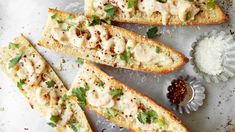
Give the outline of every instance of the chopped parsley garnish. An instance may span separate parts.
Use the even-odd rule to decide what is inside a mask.
[[[162,34],[158,32],[158,27],[152,27],[154,28],[150,28],[147,32],[147,37],[149,38],[153,38],[157,36],[160,36]]]
[[[165,120],[163,119],[159,119],[157,118],[153,121],[156,123],[160,125],[161,126],[165,125]]]
[[[114,90],[110,90],[109,93],[111,96],[115,97],[119,96],[123,94],[122,89],[112,89]]]
[[[66,94],[65,93],[62,97],[62,100],[65,101],[70,97]]]
[[[62,30],[66,32],[70,30],[71,26],[72,25],[66,25],[68,26],[64,29]]]
[[[84,59],[80,58],[77,58],[76,62],[80,65],[82,65],[84,63]]]
[[[57,17],[57,15],[55,14],[51,16],[51,19],[56,19]]]
[[[101,20],[101,21],[110,25],[113,23],[109,20]]]
[[[22,89],[22,85],[26,84],[25,83],[23,79],[20,79],[17,83],[17,87],[20,89]]]
[[[193,2],[195,0],[188,0],[189,2]]]
[[[110,117],[114,117],[118,114],[116,110],[112,108],[106,108],[105,115],[105,116],[109,118]]]
[[[51,16],[51,19],[57,21],[59,23],[63,23],[63,21],[61,19],[60,21],[57,14],[55,14]]]
[[[215,9],[216,2],[214,1],[216,0],[208,0],[207,3],[207,8],[210,9]]]
[[[125,61],[125,63],[129,63],[132,56],[131,52],[129,51],[125,51],[124,53],[120,55],[120,59],[123,61]]]
[[[52,127],[56,127],[56,124],[59,123],[57,122],[61,120],[61,117],[58,115],[53,115],[50,117],[50,121],[52,121],[47,124],[50,125]]]
[[[48,125],[52,127],[56,127],[56,124],[51,122],[49,122]]]
[[[18,55],[14,58],[9,61],[8,67],[9,69],[14,67],[15,65],[19,63],[19,62],[23,56],[23,53],[22,53]]]
[[[58,115],[52,115],[50,118],[50,120],[54,123],[59,123],[57,122],[61,120],[61,117]]]
[[[60,60],[63,62],[61,63],[65,63],[66,62],[65,59]]]
[[[82,106],[85,106],[87,102],[86,99],[86,93],[89,89],[89,87],[87,83],[83,86],[85,87],[75,88],[73,88],[72,91],[72,95],[76,96],[78,101],[80,102],[78,103]]]
[[[72,122],[70,126],[71,128],[74,132],[79,132],[79,130],[77,126],[77,124],[78,123],[74,122],[73,123]]]
[[[115,10],[116,10],[114,6],[110,3],[109,3],[105,5],[104,10],[106,13],[106,18],[113,18],[115,14]]]
[[[157,52],[155,53],[160,53],[161,52],[161,48],[157,46],[155,51]]]
[[[166,3],[168,1],[166,0],[156,0],[162,3]]]
[[[15,48],[19,49],[20,45],[16,43],[9,43],[8,49],[9,48],[10,49]]]
[[[66,32],[68,31],[73,27],[75,27],[76,29],[77,23],[73,22],[70,22],[65,29],[62,30]]]
[[[135,8],[137,3],[137,0],[128,0],[128,8]]]
[[[145,124],[146,123],[150,123],[154,121],[155,119],[156,121],[157,116],[156,112],[152,110],[148,110],[148,111],[140,113],[137,115],[137,119],[142,123]]]
[[[98,86],[100,87],[104,86],[104,82],[100,81],[102,82],[98,82]]]
[[[187,12],[186,17],[186,21],[190,20],[191,16],[191,12]]]
[[[48,88],[50,88],[54,87],[55,83],[54,81],[47,81],[46,84]]]
[[[84,85],[84,89],[87,90],[89,90],[89,86],[86,82]]]
[[[99,17],[94,15],[92,15],[91,21],[90,21],[88,26],[93,26],[99,24],[101,24],[101,21]]]
[[[109,20],[106,20],[102,19],[102,20],[98,17],[94,15],[93,14],[90,22],[89,22],[88,26],[92,26],[100,24],[103,22],[104,23],[106,23],[110,25],[113,23]]]

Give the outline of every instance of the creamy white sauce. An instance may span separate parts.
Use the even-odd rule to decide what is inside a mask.
[[[64,30],[63,32],[61,27],[55,27],[51,29],[51,33],[54,39],[55,39],[61,43],[63,44],[67,42],[68,40],[67,36],[65,35]]]
[[[161,54],[163,53],[158,53],[156,52],[156,48],[148,46],[149,45],[143,44],[137,44],[134,49],[133,52],[134,50],[134,55],[137,60],[143,63],[154,64],[167,65],[172,64],[173,62],[171,58],[164,55]]]
[[[63,126],[67,124],[67,123],[71,118],[73,114],[73,113],[70,107],[67,106],[67,107],[64,112],[62,116],[61,117],[62,120],[58,123],[62,126]]]
[[[127,40],[126,49],[130,48],[134,48],[136,46],[136,42],[134,40],[130,39],[128,41]]]
[[[69,39],[69,42],[75,46],[79,48],[81,48],[85,43],[85,36],[82,35],[78,36],[77,37],[76,30],[69,30],[68,35],[69,37],[70,35]]]
[[[49,103],[49,98],[46,98],[45,94],[46,96],[47,92],[42,88],[38,87],[35,92],[36,97],[36,101],[41,105],[45,105]]]
[[[131,95],[128,96],[127,92],[126,94],[120,97],[120,101],[118,101],[117,105],[120,111],[121,111],[125,114],[123,115],[127,115],[129,117],[131,114],[133,118],[134,116],[133,120],[137,115],[138,109],[138,104],[137,106],[136,100],[134,100],[131,96]]]
[[[114,43],[113,38],[111,38],[103,42],[103,44],[101,45],[104,50],[107,51],[111,51],[109,50],[113,47]]]
[[[157,130],[156,125],[152,124],[154,123],[149,124],[147,123],[145,124],[141,123],[136,117],[136,124],[141,130],[150,131]]]
[[[93,106],[99,107],[110,108],[113,106],[114,106],[114,100],[113,100],[111,95],[109,95],[109,89],[102,89],[99,87],[96,88],[88,90],[86,94],[88,103]]]
[[[99,50],[101,51],[97,51],[97,56],[99,56],[100,60],[107,62],[112,62],[114,59],[109,51]]]
[[[190,17],[187,19],[192,20],[193,20],[195,15],[200,11],[200,9],[196,7],[194,2],[190,2],[186,0],[167,0],[167,2],[166,3],[162,3],[158,1],[154,0],[142,0],[142,2],[139,2],[138,5],[138,9],[143,12],[144,12],[149,16],[156,12],[160,12],[162,16],[162,22],[165,26],[166,25],[170,16],[170,15],[174,15],[178,16],[181,21],[186,21],[187,13],[190,13]]]
[[[41,75],[43,71],[46,67],[46,63],[45,62],[42,58],[37,56],[38,55],[32,55],[32,56],[30,59],[29,56],[25,57],[24,57],[19,61],[19,65],[20,67],[18,71],[17,70],[17,75],[18,75],[20,79],[26,79],[25,83],[26,82],[29,85],[38,85],[41,81]]]
[[[126,46],[124,38],[120,37],[114,37],[114,44],[115,42],[114,52],[117,54],[121,54],[126,50]]]

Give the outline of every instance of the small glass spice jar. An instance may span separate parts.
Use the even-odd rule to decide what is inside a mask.
[[[182,114],[185,113],[189,114],[189,113],[193,111],[197,111],[199,107],[203,105],[203,101],[205,98],[205,89],[201,82],[199,81],[194,77],[188,76],[180,76],[172,81],[170,86],[168,88],[167,97],[173,108],[173,110],[177,111]]]

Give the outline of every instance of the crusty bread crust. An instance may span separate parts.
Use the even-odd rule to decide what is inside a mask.
[[[123,84],[119,81],[108,75],[96,66],[93,64],[87,61],[85,61],[83,65],[84,68],[87,69],[100,77],[100,79],[102,78],[106,78],[106,80],[110,79],[109,81],[112,85],[114,87],[118,85],[119,87],[122,86],[124,90],[130,91],[133,95],[137,95],[137,97],[141,97],[141,99],[147,100],[151,107],[163,112],[165,116],[165,118],[169,119],[173,122],[170,123],[177,125],[178,130],[181,132],[188,132],[188,130],[176,116],[171,112],[170,111],[154,102],[152,99],[137,91]],[[136,132],[141,132],[141,130],[139,129],[134,128],[130,126],[126,123],[121,121],[114,117],[115,118],[106,118],[106,119],[111,121],[120,126]],[[93,111],[99,115],[105,118],[104,113],[100,112],[97,107],[94,107],[88,104],[85,107]],[[175,131],[176,132],[177,132],[177,130]],[[75,81],[74,83],[76,83]],[[75,80],[76,82],[76,79]]]
[[[219,6],[220,5],[216,5],[214,9],[210,10],[211,9],[208,9],[206,5],[202,5],[202,11],[201,11],[195,16],[195,20],[190,21],[186,22],[182,22],[177,16],[171,16],[167,24],[168,25],[181,25],[179,26],[186,25],[197,25],[216,24],[220,24],[225,22],[229,19],[228,18]],[[162,22],[162,17],[160,13],[155,13],[150,17],[146,16],[143,12],[141,16],[141,17],[135,15],[129,18],[127,17],[123,17],[122,18],[123,14],[116,14],[114,18],[110,19],[113,21],[129,23],[147,24],[154,25],[163,25]],[[84,0],[85,6],[84,11],[85,9],[85,16],[90,17],[93,15],[95,15],[99,16],[94,9],[91,8],[94,0]]]
[[[136,42],[138,42],[149,43],[147,44],[158,46],[165,49],[175,56],[177,56],[177,62],[170,66],[158,68],[147,67],[132,65],[127,65],[120,68],[124,68],[128,69],[149,72],[162,74],[166,74],[174,71],[179,69],[180,68],[188,62],[188,58],[187,58],[181,53],[171,48],[166,46],[159,42],[143,37],[142,36],[131,31],[126,30],[126,29],[110,25],[104,24],[103,24],[109,31],[110,32],[116,32],[120,33],[124,36],[133,38]],[[92,59],[88,57],[84,57],[81,53],[77,52],[76,47],[72,45],[64,45],[55,40],[51,37],[51,30],[50,21],[49,19],[44,29],[44,31],[42,37],[39,41],[39,45],[50,49],[59,52],[69,55],[86,59],[90,61],[94,61],[94,62],[115,67],[118,67],[114,65],[116,64],[108,64],[103,61],[96,59],[97,60],[92,60]],[[66,19],[70,14],[62,11],[60,11],[53,9],[49,9],[49,13],[58,14],[62,19]]]
[[[7,67],[8,62],[12,55],[15,55],[18,49],[16,50],[11,50],[7,47],[2,47],[4,48],[0,48],[0,69],[4,72],[5,72],[7,76],[11,79],[11,80],[15,85],[18,81],[18,78],[13,75],[8,73],[7,70],[8,70]],[[20,45],[19,51],[20,49],[22,51],[27,50],[33,53],[37,56],[39,56],[43,58],[40,54],[34,47],[26,37],[22,34],[20,36],[15,38],[13,42],[17,44],[21,44]],[[19,89],[28,102],[32,109],[35,109],[46,118],[47,118],[48,113],[42,108],[46,108],[43,106],[39,105],[39,104],[34,102],[29,96],[29,92],[28,94],[24,89]],[[47,68],[50,72],[46,73],[51,75],[50,76],[57,85],[61,87],[58,88],[60,92],[65,92],[62,94],[65,94],[68,90],[64,85],[62,81],[61,81],[56,73],[49,64],[46,60],[45,60]],[[88,126],[88,131],[91,132],[92,132],[92,130],[85,115],[84,111],[81,109],[77,109],[77,110],[82,118],[84,124],[86,123],[87,128]],[[59,132],[65,132],[60,130],[63,128],[59,127],[56,127],[56,131]],[[72,102],[78,102],[72,97],[68,99]],[[39,87],[31,86],[33,88],[37,88]],[[31,95],[34,96],[36,95]]]

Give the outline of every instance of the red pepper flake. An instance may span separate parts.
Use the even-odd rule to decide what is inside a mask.
[[[173,80],[171,84],[168,88],[168,92],[169,91],[167,95],[167,96],[171,103],[179,105],[177,104],[179,104],[184,100],[188,92],[187,87],[189,87],[187,83],[181,78],[180,78],[176,80]]]

